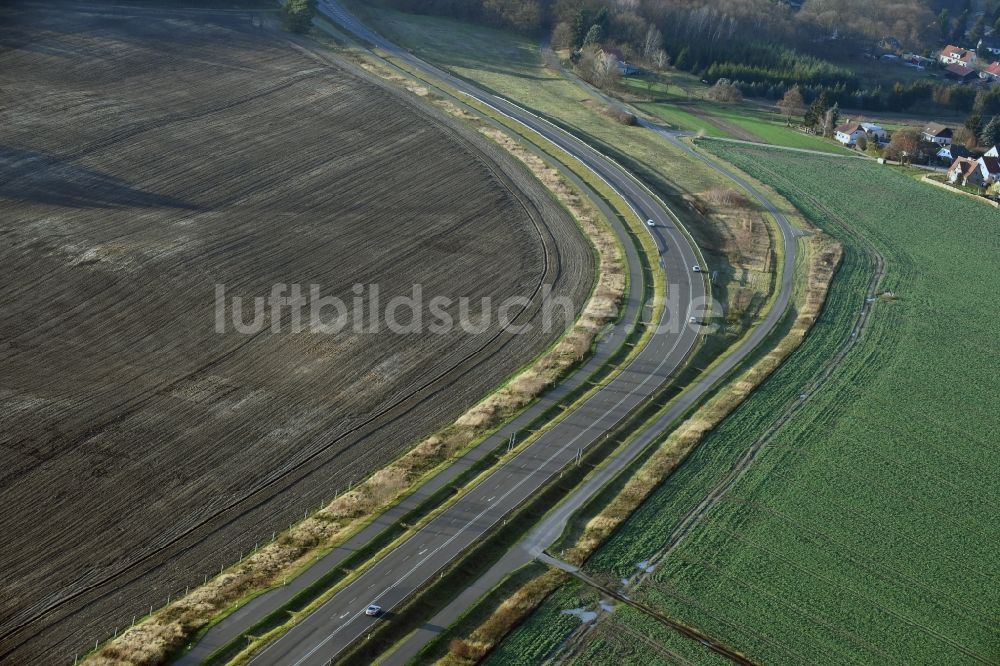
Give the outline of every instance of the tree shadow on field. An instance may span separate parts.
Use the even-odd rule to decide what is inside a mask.
[[[119,178],[82,167],[60,157],[43,153],[0,145],[0,198],[74,208],[123,208],[127,207],[196,209],[196,206],[175,198],[142,190]]]

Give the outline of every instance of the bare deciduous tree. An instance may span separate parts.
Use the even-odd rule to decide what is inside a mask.
[[[654,62],[657,52],[662,50],[663,36],[659,29],[654,25],[650,24],[647,30],[643,44],[642,53],[643,60],[648,63]]]
[[[788,90],[781,101],[777,105],[786,118],[786,122],[790,124],[792,117],[803,115],[806,107],[804,99],[798,87],[797,86]]]
[[[658,49],[653,58],[653,63],[659,72],[665,70],[669,63],[669,57],[665,50],[661,49]]]

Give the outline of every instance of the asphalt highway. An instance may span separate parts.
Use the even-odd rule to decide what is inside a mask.
[[[174,662],[178,666],[195,666],[286,603],[317,580],[338,567],[356,550],[367,544],[481,459],[530,426],[535,418],[558,403],[569,393],[584,383],[615,353],[641,319],[643,274],[637,248],[625,226],[603,200],[593,193],[591,201],[609,221],[624,250],[630,286],[621,316],[616,324],[603,332],[592,356],[566,379],[546,392],[542,397],[507,424],[446,468],[438,473],[404,499],[387,510],[363,529],[286,584],[272,589],[254,598],[210,628],[193,647]],[[553,160],[552,167],[559,169],[583,191],[588,187],[570,171]]]
[[[582,141],[516,105],[482,91],[422,61],[380,38],[331,1],[320,3],[320,10],[333,20],[407,64],[516,120],[574,156],[620,193],[641,220],[654,220],[653,232],[665,268],[669,303],[650,342],[622,372],[584,403],[406,541],[398,546],[281,638],[259,653],[251,663],[299,666],[327,664],[380,621],[391,621],[391,610],[442,569],[573,460],[649,396],[677,369],[697,341],[700,327],[688,324],[692,304],[706,302],[707,292],[703,275],[691,271],[701,260],[664,204],[617,164]],[[381,605],[386,616],[379,619],[366,616],[364,610],[370,604]]]

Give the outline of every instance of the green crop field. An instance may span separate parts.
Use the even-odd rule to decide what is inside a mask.
[[[593,606],[596,602],[596,595],[585,593],[577,583],[569,583],[551,595],[541,607],[523,624],[519,627],[496,649],[491,653],[485,661],[486,666],[531,666],[538,663],[567,639],[573,631],[580,626],[581,620],[577,617],[562,612],[578,607]],[[581,601],[581,596],[587,597]]]
[[[867,163],[706,140],[701,145],[780,191],[816,223],[845,243],[845,258],[820,321],[801,348],[736,413],[721,425],[586,565],[593,574],[611,580],[630,577],[629,594],[763,663],[962,664],[1000,661],[1000,563],[998,421],[996,306],[1000,211],[928,186],[897,170]],[[662,552],[678,522],[727,475],[776,418],[800,401],[802,407],[761,448],[754,463],[668,556]],[[562,650],[600,662],[620,654],[595,629]],[[875,252],[885,258],[886,272],[880,290],[895,294],[866,305],[866,288],[874,272]],[[867,327],[841,363],[834,360],[850,341],[861,308],[872,308]],[[653,574],[636,576],[638,562],[654,561]],[[830,373],[818,388],[810,380],[825,371]]]

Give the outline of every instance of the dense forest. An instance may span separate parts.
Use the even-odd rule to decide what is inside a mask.
[[[748,96],[780,99],[791,87],[798,87],[808,102],[824,93],[845,107],[902,111],[927,100],[964,113],[994,99],[976,101],[976,91],[962,86],[921,81],[888,89],[868,84],[846,66],[831,63],[831,54],[860,54],[888,42],[896,49],[931,54],[945,42],[967,43],[1000,23],[1000,0],[804,0],[797,9],[782,0],[530,0],[381,0],[382,4],[407,11],[441,14],[538,36],[551,34],[554,47],[576,49],[589,42],[618,47],[631,61],[648,66],[664,62],[712,82],[727,78]]]

